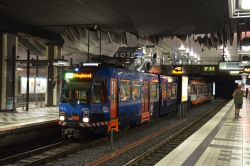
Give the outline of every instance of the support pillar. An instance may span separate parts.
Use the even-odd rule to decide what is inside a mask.
[[[11,110],[15,110],[16,96],[16,65],[17,39],[16,35],[7,33],[9,34],[3,33],[5,34],[0,34],[0,110],[5,110],[7,109]]]
[[[49,43],[47,46],[47,55],[48,59],[50,62],[48,66],[48,70],[47,95],[47,106],[54,106],[59,104],[60,92],[60,72],[59,67],[57,67],[53,66],[53,62],[52,61],[56,58],[61,58],[61,47],[54,44]]]

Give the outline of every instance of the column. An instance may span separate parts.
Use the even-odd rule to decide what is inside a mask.
[[[7,104],[11,104],[13,108],[10,109],[14,110],[15,110],[16,96],[16,61],[17,43],[17,39],[16,35],[3,33],[4,34],[0,34],[0,109],[2,110],[9,109],[11,108],[9,107],[7,108],[6,106],[9,98],[13,99],[13,102]]]
[[[47,53],[48,61],[50,61],[49,65],[48,66],[48,73],[47,92],[47,106],[53,106],[58,105],[60,96],[60,71],[58,67],[52,65],[54,64],[52,63],[54,59],[61,58],[61,47],[57,45],[54,43],[48,43],[47,46]]]

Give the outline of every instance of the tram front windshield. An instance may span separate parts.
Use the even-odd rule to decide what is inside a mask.
[[[88,104],[90,100],[91,82],[76,82],[64,81],[64,85],[62,89],[61,100],[62,103],[66,103],[81,104]]]

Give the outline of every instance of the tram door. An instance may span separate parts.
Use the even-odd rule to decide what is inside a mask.
[[[142,111],[141,109],[142,114],[141,119],[141,123],[146,122],[144,121],[148,121],[150,120],[149,107],[149,82],[147,81],[143,81],[142,84],[142,91],[143,89],[142,98]]]
[[[117,119],[118,117],[118,90],[117,79],[112,78],[111,80],[111,84],[110,88],[111,86],[110,97],[111,95],[110,100],[110,117],[111,121],[113,119]]]

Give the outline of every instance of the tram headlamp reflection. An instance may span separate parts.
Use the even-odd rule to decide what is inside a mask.
[[[87,117],[83,117],[83,122],[88,123],[89,122],[89,118]]]
[[[65,116],[64,115],[60,115],[59,118],[60,121],[64,121],[65,120]]]

